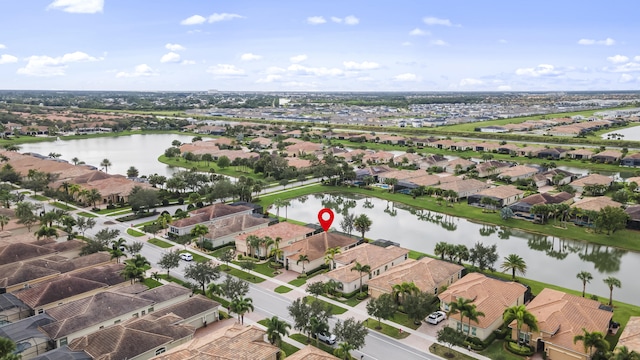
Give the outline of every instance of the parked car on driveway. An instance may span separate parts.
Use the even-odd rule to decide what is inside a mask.
[[[426,319],[427,323],[435,325],[446,319],[446,313],[443,311],[436,311],[429,315]]]
[[[188,261],[192,261],[193,259],[193,258],[192,254],[188,253],[180,253],[180,256],[182,260]]]

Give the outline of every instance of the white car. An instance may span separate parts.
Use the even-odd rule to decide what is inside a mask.
[[[426,318],[426,322],[435,325],[446,319],[446,313],[442,311],[436,311],[431,314]]]
[[[180,253],[180,256],[182,260],[188,261],[192,261],[193,259],[193,258],[192,254],[188,253]]]
[[[336,336],[332,334],[328,333],[321,332],[316,334],[316,335],[318,338],[318,339],[328,344],[332,345],[336,343]]]

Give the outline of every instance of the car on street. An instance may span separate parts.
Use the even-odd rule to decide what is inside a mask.
[[[443,311],[438,311],[431,313],[426,319],[427,323],[435,325],[446,319],[446,313]]]
[[[182,260],[188,261],[192,261],[193,259],[193,258],[192,254],[188,253],[180,253],[180,256]]]
[[[316,334],[316,335],[318,338],[318,339],[328,344],[332,345],[336,343],[336,337],[335,335],[328,332],[321,332]]]

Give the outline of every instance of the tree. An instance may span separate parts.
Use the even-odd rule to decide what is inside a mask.
[[[613,289],[614,287],[621,288],[621,281],[618,279],[610,276],[609,278],[603,279],[603,281],[608,287],[610,291],[609,301],[608,305],[612,307],[612,297]]]
[[[10,218],[6,215],[0,215],[0,231],[2,231],[4,230],[4,226],[8,224],[10,220]]]
[[[449,310],[447,316],[455,315],[456,314],[460,314],[460,330],[462,330],[462,326],[465,315],[467,314],[472,305],[472,300],[461,297],[457,297],[455,302],[451,302],[449,305]]]
[[[378,325],[375,329],[381,329],[381,319],[387,320],[395,314],[397,307],[392,295],[384,293],[386,294],[382,294],[377,298],[373,298],[366,304],[367,313],[378,320]]]
[[[132,210],[137,211],[141,209],[149,210],[155,206],[160,202],[158,197],[157,190],[149,189],[143,189],[139,186],[135,186],[130,192],[128,201],[132,208]]]
[[[125,261],[125,266],[121,273],[125,278],[130,279],[132,284],[136,280],[142,281],[144,279],[144,275],[146,266],[150,265],[149,261],[144,257],[138,254],[136,257],[129,259]]]
[[[85,231],[93,228],[96,224],[96,220],[93,218],[89,218],[81,216],[77,216],[79,217],[76,217],[76,226],[81,232],[83,239],[85,235]]]
[[[0,360],[18,360],[21,358],[18,354],[14,354],[16,347],[15,343],[9,339],[4,337],[0,337]]]
[[[131,166],[127,169],[127,173],[126,173],[128,178],[136,178],[139,176],[139,172],[137,168],[133,166]]]
[[[628,346],[620,346],[615,348],[615,350],[612,357],[609,359],[614,360],[640,360],[640,354],[636,352],[633,350],[630,351],[627,347]]]
[[[204,249],[204,236],[209,233],[208,227],[206,225],[198,224],[191,229],[190,234],[191,236],[196,237],[200,237],[200,243],[199,247]]]
[[[424,318],[429,314],[438,309],[438,307],[433,294],[427,292],[409,293],[403,300],[403,308],[408,317],[412,319],[416,325],[421,323]]]
[[[516,319],[517,338],[519,341],[521,332],[523,325],[527,325],[529,332],[534,332],[538,331],[538,327],[537,320],[533,314],[527,310],[526,305],[517,305],[507,308],[503,313],[503,320],[507,325]]]
[[[107,172],[108,174],[108,168],[112,166],[112,164],[109,159],[106,159],[106,158],[102,160],[100,164],[100,167],[104,168],[106,174]]]
[[[134,242],[127,246],[126,250],[131,254],[133,255],[138,254],[140,253],[144,245],[145,244],[139,241],[134,241]]]
[[[473,265],[477,265],[480,271],[483,271],[487,269],[494,271],[493,265],[498,258],[497,245],[495,244],[488,246],[483,245],[481,242],[477,242],[471,250],[470,248],[470,255],[469,259]]]
[[[470,335],[471,327],[471,321],[474,321],[477,325],[479,322],[479,318],[484,316],[486,315],[482,312],[477,310],[477,308],[475,304],[471,304],[471,306],[466,310],[466,314],[465,314],[469,321],[468,320],[467,339]]]
[[[202,293],[205,293],[205,288],[207,284],[212,281],[217,280],[220,276],[220,272],[219,267],[214,267],[208,262],[199,263],[191,264],[187,266],[184,272],[184,276],[195,281],[200,285],[202,289]]]
[[[224,156],[220,156],[217,161],[217,165],[222,169],[224,169],[230,166],[231,165],[231,161],[230,160],[227,156],[223,155]]]
[[[266,320],[266,331],[269,342],[273,345],[280,347],[283,336],[288,336],[289,332],[288,330],[291,326],[286,322],[278,318],[278,316],[274,316],[271,318]]]
[[[618,207],[606,206],[599,212],[595,220],[595,225],[597,229],[603,229],[607,231],[607,235],[613,234],[617,231],[625,228],[628,220],[629,220],[629,216],[623,209]]]
[[[233,299],[230,303],[230,311],[236,313],[238,316],[238,322],[243,325],[244,322],[244,314],[250,311],[254,310],[253,302],[251,298],[238,297]]]
[[[521,275],[525,275],[526,273],[527,266],[523,258],[516,254],[510,254],[505,257],[501,267],[505,271],[512,271],[512,280],[515,281],[515,276],[516,272],[520,273]]]
[[[300,255],[299,256],[297,262],[296,260],[296,265],[299,265],[301,261],[302,263],[302,272],[304,275],[305,271],[305,262],[307,263],[311,262],[306,254],[302,254]]]
[[[275,208],[276,206],[276,218],[280,219],[279,218],[279,212],[280,208],[285,207],[285,202],[287,201],[280,198],[278,198],[274,200],[273,205]]]
[[[228,299],[232,299],[246,296],[249,291],[249,285],[246,281],[227,275],[223,281],[220,286],[221,295]]]
[[[227,270],[229,270],[230,269],[229,264],[235,257],[235,250],[232,248],[228,248],[220,253],[218,259],[226,264]]]
[[[334,333],[338,341],[349,344],[354,350],[361,349],[365,344],[365,339],[368,333],[367,327],[361,322],[352,317],[343,321],[339,320],[336,323],[334,327]]]
[[[246,237],[246,242],[249,248],[249,255],[256,257],[258,257],[259,249],[262,239],[259,237],[255,235],[250,235]]]
[[[334,267],[333,261],[336,255],[340,254],[342,249],[338,246],[332,248],[328,248],[325,252],[324,260],[327,265],[331,264],[331,269],[335,268]]]
[[[321,301],[313,301],[310,305],[308,302],[306,297],[302,297],[295,300],[287,307],[289,314],[293,320],[293,328],[307,334],[308,338],[310,335],[312,330],[310,324],[311,319],[314,318],[321,322],[327,323],[332,314],[331,305]]]
[[[372,222],[369,217],[365,214],[360,214],[354,221],[354,228],[362,234],[362,239],[366,238],[365,237],[365,233],[370,230],[371,224],[372,226]]]
[[[322,321],[317,318],[312,316],[309,320],[309,329],[311,334],[315,334],[328,332],[329,330],[329,326],[327,322],[326,321]],[[316,341],[316,347],[319,347],[319,337],[315,335]]]
[[[353,358],[350,355],[350,351],[354,350],[354,347],[348,343],[344,342],[338,344],[338,345],[333,352],[335,356],[336,356],[344,360],[348,360]]]
[[[351,269],[351,271],[358,271],[360,274],[360,280],[359,293],[362,294],[362,281],[363,273],[371,274],[371,269],[369,265],[363,265],[358,262],[356,262],[356,263]]]
[[[583,287],[582,293],[582,297],[585,297],[586,285],[588,283],[593,279],[593,277],[591,273],[587,271],[582,271],[576,275],[577,278],[582,281]]]
[[[349,214],[347,214],[343,216],[343,220],[341,221],[340,226],[343,231],[349,235],[350,235],[354,228],[355,218],[355,214],[347,213]]]
[[[119,236],[120,232],[120,230],[115,229],[109,230],[108,228],[104,228],[97,232],[95,236],[95,240],[101,243],[106,246],[107,245],[113,240]]]
[[[86,201],[92,204],[94,209],[96,206],[96,202],[101,201],[102,197],[101,193],[96,189],[91,189],[86,195]]]
[[[464,335],[460,332],[450,327],[446,326],[437,332],[437,341],[446,344],[449,352],[445,353],[446,357],[454,355],[451,351],[453,346],[461,346],[464,342]]]
[[[308,284],[306,290],[307,292],[311,294],[317,299],[319,295],[321,295],[325,293],[325,284],[321,281],[316,281],[318,282],[313,282]]]
[[[58,237],[58,233],[56,229],[57,228],[49,227],[43,224],[35,233],[35,234],[38,240],[42,237],[44,237],[48,239],[52,237]]]
[[[583,343],[585,353],[588,353],[590,358],[596,353],[603,353],[609,350],[610,346],[601,332],[589,332],[583,327],[583,334],[578,335],[574,336],[573,341],[574,344],[580,341]]]
[[[416,286],[414,282],[401,282],[403,283],[392,285],[392,294],[395,301],[398,305],[401,303],[400,298],[404,298],[408,295],[420,292],[420,289]]]
[[[166,269],[167,273],[167,276],[169,276],[170,269],[178,268],[181,260],[179,251],[177,249],[173,251],[168,251],[163,254],[158,262],[158,264],[162,269]]]
[[[112,240],[111,245],[112,245],[110,249],[109,250],[110,256],[111,254],[111,259],[116,259],[116,263],[120,263],[120,258],[122,257],[126,257],[124,250],[125,250],[129,247],[126,245],[126,241],[124,238],[120,238],[117,240]]]
[[[256,268],[256,264],[255,262],[250,260],[248,260],[240,262],[240,267],[245,270],[247,270],[248,273],[251,274],[251,271]],[[255,276],[252,277],[255,278]]]

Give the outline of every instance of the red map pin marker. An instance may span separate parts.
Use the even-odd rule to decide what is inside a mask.
[[[326,233],[331,226],[334,219],[334,214],[332,210],[328,208],[324,208],[319,211],[318,215],[318,219],[320,224]]]

